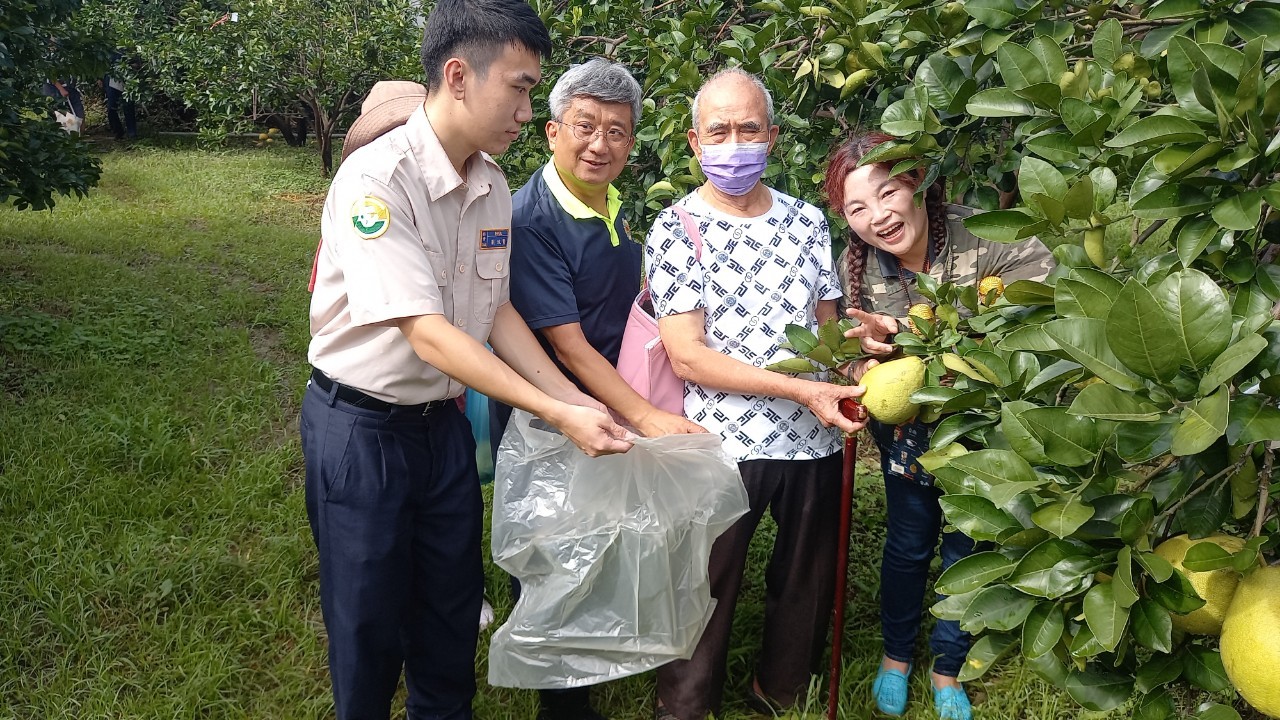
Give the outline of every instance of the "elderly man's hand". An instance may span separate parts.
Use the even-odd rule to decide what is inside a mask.
[[[834,426],[847,433],[855,433],[866,426],[865,419],[851,420],[842,413],[840,406],[841,400],[858,398],[866,391],[861,385],[844,386],[823,382],[807,382],[806,392],[802,396],[803,403],[809,408],[823,425],[827,427]]]
[[[894,318],[886,315],[869,313],[852,307],[846,310],[847,316],[860,322],[859,326],[845,332],[844,336],[848,338],[860,338],[863,351],[877,355],[886,355],[891,353],[897,348],[887,341],[899,331],[898,321]]]
[[[595,457],[627,451],[633,446],[629,439],[630,433],[612,421],[608,415],[596,409],[582,406],[560,403],[557,411],[546,419],[554,425],[588,456]]]

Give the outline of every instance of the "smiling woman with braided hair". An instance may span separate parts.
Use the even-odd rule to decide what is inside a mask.
[[[946,203],[942,181],[926,188],[923,206],[913,199],[924,178],[925,169],[890,175],[894,162],[858,164],[871,149],[895,138],[879,133],[859,133],[840,145],[831,157],[823,188],[829,203],[850,224],[848,246],[836,264],[843,288],[843,308],[862,325],[847,334],[861,338],[864,350],[886,357],[898,350],[890,341],[897,332],[908,327],[908,315],[934,316],[926,298],[916,290],[916,275],[925,272],[939,283],[976,286],[983,277],[997,276],[1008,282],[1019,279],[1043,279],[1052,268],[1052,254],[1035,238],[1008,245],[984,241],[966,230],[962,220],[976,212],[972,209]],[[877,706],[886,715],[904,714],[913,652],[920,626],[929,571],[943,523],[938,490],[916,459],[927,450],[934,425],[913,420],[895,427],[874,421],[868,423],[880,453],[886,493],[887,525],[881,572],[881,615],[884,656],[872,688]],[[942,720],[971,720],[970,701],[956,678],[969,650],[970,638],[956,622],[938,620],[929,643],[935,656],[931,676],[935,708]],[[974,542],[959,532],[942,533],[943,569],[973,552]],[[962,316],[970,313],[964,306],[956,307]]]

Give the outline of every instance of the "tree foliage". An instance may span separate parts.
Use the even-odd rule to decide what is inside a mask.
[[[67,29],[65,24],[79,6],[79,0],[53,0],[37,2],[19,0],[0,5],[0,203],[12,203],[19,208],[43,209],[52,207],[58,194],[84,195],[97,181],[100,173],[99,165],[78,138],[67,135],[51,116],[52,103],[40,93],[45,79],[87,73],[91,76],[100,65],[103,49],[93,36]]]

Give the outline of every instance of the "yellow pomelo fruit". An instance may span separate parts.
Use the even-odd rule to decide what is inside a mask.
[[[1197,543],[1212,542],[1230,553],[1235,553],[1242,549],[1245,541],[1240,538],[1224,535],[1215,535],[1193,541],[1184,534],[1170,538],[1155,548],[1155,553],[1168,561],[1184,574],[1202,599],[1207,602],[1204,606],[1185,615],[1172,614],[1173,627],[1192,634],[1217,635],[1221,632],[1223,620],[1232,601],[1240,576],[1230,568],[1199,572],[1186,570],[1182,563],[1188,550]]]
[[[908,324],[911,331],[916,334],[922,333],[917,327],[914,320],[919,319],[932,322],[935,318],[933,307],[926,303],[918,303],[911,306],[908,310]]]
[[[1084,235],[1083,245],[1087,255],[1092,263],[1099,268],[1105,268],[1107,261],[1104,245],[1105,235],[1105,227],[1092,227],[1085,230]]]
[[[1252,572],[1240,582],[1223,624],[1220,646],[1221,655],[1228,677],[1247,702],[1263,714],[1275,718],[1280,718],[1280,649],[1280,567],[1264,567]]]
[[[1005,289],[1005,285],[1000,277],[995,275],[983,277],[978,286],[979,300],[985,304],[989,295],[991,296],[991,302],[993,302],[1003,295]]]
[[[924,384],[925,365],[919,357],[909,356],[875,366],[862,376],[861,383],[866,390],[860,400],[871,416],[881,422],[894,425],[902,424],[915,416],[920,406],[910,402],[909,396]]]

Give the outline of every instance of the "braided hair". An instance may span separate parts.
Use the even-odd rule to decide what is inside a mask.
[[[828,165],[823,186],[824,194],[831,209],[843,216],[845,182],[848,175],[858,168],[858,163],[872,149],[895,138],[879,132],[856,132],[835,150]],[[946,216],[944,183],[940,178],[926,190],[924,202],[928,223],[928,233],[932,257],[941,258],[946,241]],[[851,306],[861,306],[862,283],[870,246],[850,229],[848,240],[848,270],[850,289],[848,301]],[[925,170],[918,169],[898,176],[914,191],[918,189],[924,178]],[[893,167],[894,162],[877,163],[888,171]]]

